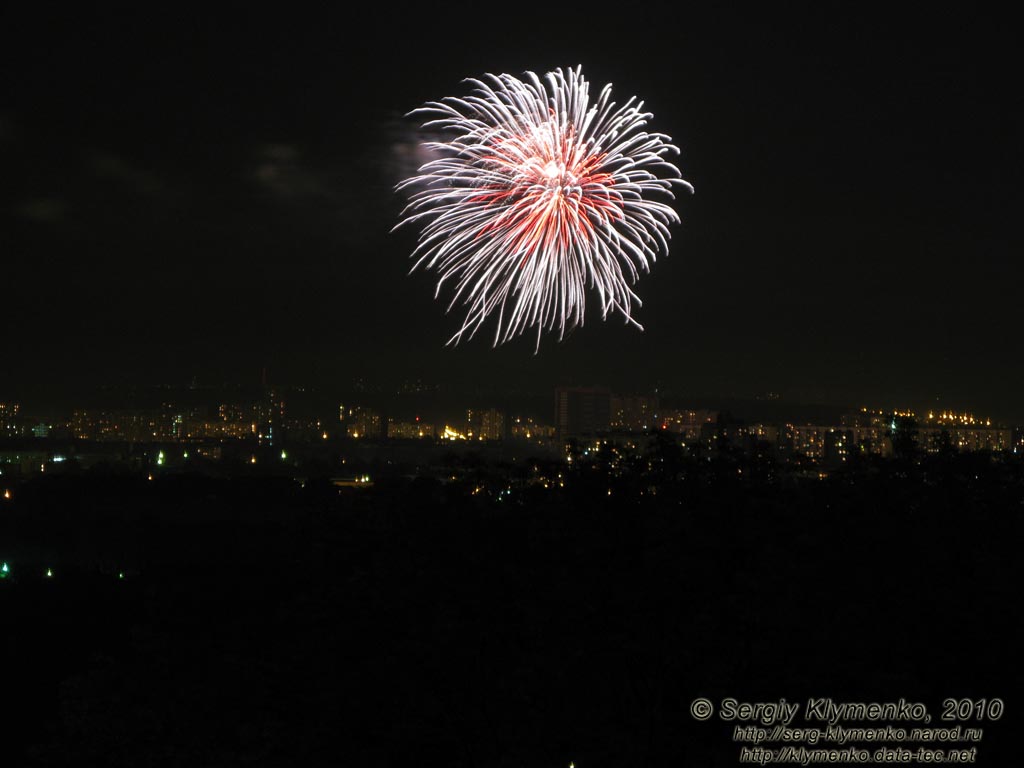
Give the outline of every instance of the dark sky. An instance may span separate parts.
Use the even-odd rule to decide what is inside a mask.
[[[552,11],[553,5],[464,9],[449,4],[424,4],[415,12],[380,3],[380,16],[295,15],[285,6],[263,16],[242,5],[232,12],[46,14],[5,11],[0,19],[0,244],[1,394],[116,381],[252,381],[266,364],[274,381],[332,386],[356,375],[379,380],[410,378],[543,390],[558,382],[604,382],[623,390],[660,386],[685,392],[751,395],[771,390],[804,401],[957,406],[1024,420],[1021,289],[1022,106],[1016,33],[1007,19],[968,14],[907,16],[779,5],[759,15],[637,4]],[[389,233],[402,204],[391,188],[410,165],[412,125],[401,116],[427,100],[465,91],[460,80],[487,72],[541,71],[579,64],[597,86],[611,80],[620,99],[637,93],[683,150],[679,165],[697,193],[679,201],[671,254],[638,284],[644,333],[595,316],[563,343],[548,335],[535,357],[530,338],[493,351],[484,337],[454,349],[443,346],[460,321],[434,299],[430,274],[407,275],[413,232]]]

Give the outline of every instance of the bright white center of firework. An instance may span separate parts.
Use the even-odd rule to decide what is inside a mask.
[[[557,192],[557,191],[566,192],[577,183],[576,177],[565,165],[554,160],[550,160],[541,167],[538,181],[550,191]]]

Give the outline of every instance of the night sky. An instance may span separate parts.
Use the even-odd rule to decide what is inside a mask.
[[[959,407],[1018,421],[1024,419],[1021,290],[1022,104],[1016,31],[1006,19],[961,14],[908,17],[846,11],[701,12],[625,2],[614,16],[576,3],[563,14],[549,4],[469,9],[426,3],[414,12],[380,3],[380,15],[294,15],[284,6],[265,16],[244,5],[232,12],[51,15],[4,11],[0,17],[0,291],[0,391],[19,395],[112,382],[256,381],[264,365],[275,382],[333,387],[357,376],[386,382],[417,377],[444,384],[545,390],[558,383],[605,383],[624,391],[652,388],[751,397],[771,390],[805,402]],[[586,326],[561,343],[549,334],[535,357],[532,337],[492,351],[486,335],[453,349],[443,347],[461,319],[434,300],[431,274],[407,275],[414,232],[389,233],[403,202],[391,189],[415,158],[415,125],[401,116],[425,101],[466,91],[460,80],[487,72],[543,71],[578,64],[596,86],[612,81],[619,101],[637,93],[684,152],[678,165],[697,193],[680,198],[671,251],[638,286],[644,333],[590,313]]]

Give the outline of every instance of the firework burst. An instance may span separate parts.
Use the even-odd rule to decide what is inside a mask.
[[[408,191],[409,201],[398,226],[423,221],[412,270],[424,265],[438,272],[437,297],[447,282],[455,288],[447,310],[460,303],[468,309],[463,324],[449,344],[474,335],[490,315],[497,313],[495,347],[536,326],[538,349],[543,330],[558,330],[559,338],[584,322],[587,289],[596,293],[602,320],[618,310],[627,322],[641,328],[631,311],[642,303],[632,289],[641,272],[648,272],[659,251],[668,254],[669,225],[680,222],[671,205],[673,184],[693,190],[667,156],[678,153],[669,136],[642,130],[652,116],[634,96],[620,106],[611,101],[611,84],[592,103],[588,84],[579,68],[549,72],[543,80],[530,71],[522,80],[506,74],[470,79],[472,95],[429,103],[410,114],[427,116],[423,128],[443,132],[450,139],[423,144],[435,157],[397,187]]]

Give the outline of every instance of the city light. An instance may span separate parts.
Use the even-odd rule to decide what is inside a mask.
[[[459,440],[467,440],[467,435],[450,426],[446,425],[442,434],[443,439],[452,441]]]
[[[990,418],[981,418],[969,412],[958,413],[951,411],[944,411],[937,414],[934,412],[929,412],[927,418],[930,421],[934,421],[944,424],[957,424],[965,426],[980,426],[991,427],[992,423]]]
[[[361,404],[339,407],[342,433],[337,437],[369,442],[423,440],[418,449],[455,443],[505,442],[512,449],[511,462],[528,443],[565,449],[561,461],[574,467],[600,457],[615,464],[621,460],[620,452],[640,449],[639,435],[650,437],[652,428],[675,439],[687,451],[694,445],[712,452],[730,444],[735,448],[764,446],[787,464],[800,461],[841,464],[863,457],[889,457],[902,449],[893,440],[915,446],[921,456],[951,449],[964,453],[985,451],[1010,456],[1024,452],[1024,428],[997,424],[996,420],[965,409],[913,409],[858,406],[828,422],[785,421],[720,424],[718,410],[668,407],[654,394],[620,394],[603,387],[557,387],[555,423],[468,402],[460,409],[465,418],[422,412],[403,419]],[[212,419],[202,408],[187,411],[167,402],[151,410],[74,411],[65,421],[53,421],[45,447],[8,451],[0,457],[0,470],[6,483],[9,475],[49,473],[73,463],[86,470],[94,461],[93,454],[106,454],[106,460],[127,462],[116,444],[149,444],[150,466],[164,471],[200,458],[219,463],[239,454],[229,446],[237,441],[243,463],[260,465],[257,435],[264,435],[264,446],[272,433],[286,431],[295,444],[306,442],[326,448],[335,436],[326,428],[323,412],[281,421],[283,410],[268,411],[265,400],[219,404]],[[55,433],[72,439],[115,444],[77,455],[55,443]],[[272,456],[300,471],[309,458],[278,446]],[[0,487],[0,501],[9,500],[15,489]],[[157,475],[151,468],[145,477],[152,482]],[[341,456],[329,460],[345,464]]]

